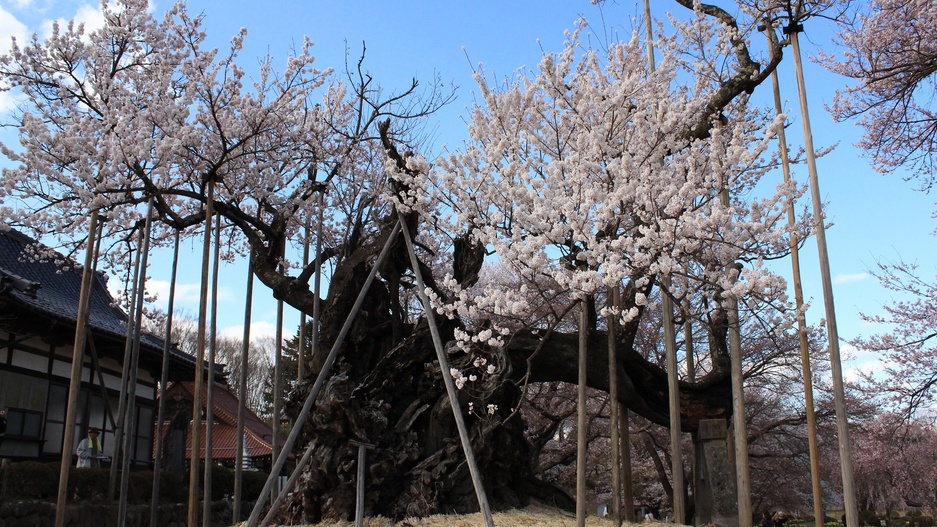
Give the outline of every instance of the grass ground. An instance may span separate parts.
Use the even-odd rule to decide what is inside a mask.
[[[575,514],[538,504],[534,504],[525,508],[504,512],[498,512],[493,515],[496,527],[576,527],[576,518]],[[370,517],[364,519],[364,527],[484,527],[484,521],[480,513],[464,515],[437,515],[421,518],[408,518],[397,522],[383,517]],[[589,515],[586,519],[586,527],[615,527],[611,518],[603,518]],[[310,527],[354,527],[354,521],[335,521],[320,523]],[[673,524],[652,521],[641,523],[642,527],[661,527],[665,525],[673,527]]]

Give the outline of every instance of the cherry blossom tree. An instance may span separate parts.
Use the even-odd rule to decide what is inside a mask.
[[[856,476],[858,496],[867,509],[888,512],[895,510],[905,510],[909,507],[923,507],[932,508],[936,505],[937,483],[937,436],[930,422],[921,420],[907,421],[903,416],[882,412],[872,420],[855,426],[854,440],[856,444]]]
[[[911,170],[914,177],[919,178],[924,189],[929,189],[935,183],[935,153],[937,149],[937,118],[934,98],[937,76],[937,6],[925,0],[871,0],[856,16],[839,34],[839,42],[845,49],[841,56],[821,55],[821,59],[831,70],[855,79],[856,85],[839,92],[830,109],[837,119],[858,118],[866,133],[859,146],[867,150],[875,166],[884,172],[901,168]]]
[[[937,127],[933,103],[937,77],[937,9],[931,2],[911,1],[873,0],[867,5],[862,5],[854,20],[844,26],[837,37],[845,50],[840,56],[824,54],[819,58],[832,70],[857,80],[857,84],[839,92],[830,109],[838,120],[857,117],[867,132],[859,145],[868,151],[875,166],[882,171],[905,169],[920,181],[922,190],[929,190],[934,182]],[[884,374],[869,379],[870,390],[892,394],[896,408],[909,417],[933,403],[935,336],[937,332],[937,306],[934,302],[935,288],[932,281],[922,278],[916,265],[900,261],[895,264],[880,263],[875,274],[884,287],[898,295],[898,301],[884,307],[885,315],[862,315],[865,321],[890,328],[887,333],[853,340],[852,344],[864,350],[880,353],[886,365]]]
[[[855,339],[850,342],[860,350],[878,353],[884,365],[881,372],[870,372],[864,377],[869,393],[890,396],[885,402],[910,419],[920,413],[927,415],[932,414],[937,390],[937,286],[920,278],[916,266],[899,262],[895,264],[880,263],[876,276],[884,286],[905,299],[883,306],[884,315],[862,315],[863,320],[889,329],[879,334]]]
[[[15,116],[20,145],[1,147],[14,166],[4,170],[0,210],[9,223],[75,252],[85,241],[84,215],[94,207],[106,218],[101,253],[115,267],[127,262],[123,241],[138,227],[144,203],[154,200],[159,236],[177,230],[199,236],[208,200],[224,221],[223,237],[233,259],[252,253],[251,269],[277,298],[310,314],[316,299],[310,282],[317,269],[329,264],[332,270],[320,320],[320,351],[335,342],[377,254],[401,219],[419,247],[419,267],[437,312],[452,369],[440,372],[425,316],[412,311],[414,278],[403,242],[394,242],[308,421],[302,427],[301,445],[314,447],[290,509],[301,522],[350,517],[355,506],[355,439],[377,445],[370,457],[366,506],[371,513],[398,517],[477,508],[441,377],[455,377],[486,487],[499,507],[520,504],[530,497],[550,494],[535,477],[522,408],[525,387],[537,382],[576,382],[577,324],[568,314],[587,305],[589,387],[608,390],[608,342],[598,314],[613,316],[622,327],[614,344],[622,403],[653,424],[669,424],[666,371],[639,344],[656,338],[646,330],[660,295],[669,295],[704,341],[698,378],[680,382],[682,429],[693,432],[700,420],[730,415],[727,302],[739,300],[744,321],[766,339],[787,333],[794,319],[783,281],[762,265],[790,251],[785,207],[801,190],[785,184],[764,195],[762,179],[776,163],[770,146],[781,121],[747,100],[780,62],[783,40],[758,61],[748,50],[747,37],[762,17],[745,8],[738,17],[713,5],[698,4],[657,43],[661,60],[651,74],[638,36],[597,51],[584,44],[581,25],[558,53],[545,53],[538,69],[499,84],[477,71],[479,95],[464,148],[430,162],[410,134],[415,122],[449,100],[450,93],[435,81],[423,92],[416,81],[399,93],[380,89],[360,61],[342,80],[316,67],[308,39],[278,70],[268,56],[251,75],[238,64],[244,31],[235,36],[226,52],[205,48],[201,22],[178,3],[157,20],[143,0],[103,4],[105,25],[87,34],[81,26],[56,27],[50,39],[16,43],[0,61],[2,87],[22,92],[24,102]],[[289,244],[301,242],[306,219],[318,217],[320,198],[324,208],[322,253],[307,265],[290,257]],[[307,358],[306,377],[295,385],[286,411],[296,413],[325,363],[322,351]],[[613,287],[623,287],[623,305],[604,310],[596,308]],[[506,279],[480,280],[496,262]],[[809,217],[794,229],[808,231]]]

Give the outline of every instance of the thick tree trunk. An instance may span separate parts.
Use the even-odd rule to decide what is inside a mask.
[[[469,512],[479,509],[444,388],[438,365],[425,319],[413,325],[401,316],[399,288],[407,268],[403,245],[397,245],[372,287],[345,343],[332,374],[319,397],[301,436],[299,452],[314,442],[314,453],[284,514],[296,522],[354,518],[356,499],[357,447],[350,439],[377,445],[367,455],[365,512],[398,518],[448,512]],[[479,374],[460,391],[460,399],[486,489],[495,509],[524,505],[531,496],[567,506],[573,504],[561,492],[533,479],[533,448],[524,434],[525,424],[516,410],[521,400],[520,382],[561,381],[576,383],[578,335],[553,333],[546,337],[525,330],[512,336],[504,349],[477,349],[470,355],[454,347],[447,347],[452,368]],[[621,384],[618,399],[632,411],[664,426],[668,423],[667,374],[633,350],[627,327],[616,346]],[[322,314],[319,350],[329,349],[369,270],[369,265],[384,240],[380,235],[373,243],[360,246],[342,259],[334,273]],[[700,418],[724,418],[730,413],[730,389],[727,376],[715,374],[700,384],[681,384],[681,418],[686,430],[694,430]],[[608,390],[608,346],[605,332],[593,331],[588,341],[589,387]],[[322,365],[323,356],[310,356],[307,377],[291,395],[286,409],[297,413]],[[460,322],[439,317],[443,341],[451,341]],[[479,355],[498,368],[494,374],[484,374],[472,364]],[[462,269],[455,274],[471,282],[478,270]],[[428,284],[432,283],[428,268],[423,268]],[[456,261],[471,261],[463,254]]]

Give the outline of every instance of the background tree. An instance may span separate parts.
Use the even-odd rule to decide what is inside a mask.
[[[865,130],[865,136],[859,145],[867,151],[875,167],[882,171],[908,170],[921,181],[922,188],[928,189],[935,183],[937,142],[937,116],[933,98],[937,71],[937,7],[924,0],[872,0],[867,4],[858,2],[859,11],[851,23],[845,24],[839,35],[839,43],[846,49],[839,57],[821,53],[821,59],[831,70],[857,80],[855,85],[839,92],[830,109],[837,119],[859,118],[859,123]]]
[[[272,379],[273,360],[275,341],[271,336],[252,340],[248,353],[248,370],[247,393],[243,395],[246,406],[266,420],[269,414],[265,406],[268,389],[266,383]],[[242,347],[242,340],[238,337],[218,335],[216,339],[216,362],[224,368],[229,388],[238,398],[242,398],[239,384]],[[197,329],[197,319],[190,314],[182,312],[173,315],[172,342],[182,351],[194,355],[196,347]],[[148,314],[148,330],[157,335],[165,335],[166,313],[157,310]]]
[[[861,4],[855,20],[839,31],[839,42],[846,49],[841,56],[820,55],[820,59],[834,71],[856,79],[856,85],[838,93],[831,110],[837,119],[857,117],[866,134],[859,146],[866,149],[877,169],[890,172],[904,171],[919,182],[921,190],[929,192],[935,180],[935,153],[937,149],[937,120],[935,114],[934,97],[937,79],[937,43],[931,37],[937,24],[937,9],[932,2],[914,1],[873,0],[867,5]],[[900,261],[896,263],[880,263],[873,273],[884,287],[896,294],[895,303],[885,306],[883,315],[862,315],[865,321],[885,329],[880,334],[855,339],[850,343],[861,350],[879,353],[885,366],[882,372],[872,372],[866,377],[868,393],[875,395],[884,392],[892,395],[892,409],[913,420],[919,412],[932,413],[928,407],[933,403],[937,354],[937,306],[935,281],[923,276],[915,264]]]

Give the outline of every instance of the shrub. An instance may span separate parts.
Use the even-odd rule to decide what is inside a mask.
[[[71,469],[69,472],[68,490],[70,499],[77,501],[100,501],[106,499],[109,476],[109,470],[98,468],[82,468],[80,469]]]
[[[880,526],[880,520],[874,510],[861,510],[859,513],[859,518],[862,525]]]
[[[216,501],[233,494],[234,470],[213,463],[212,468],[211,477],[212,481],[211,500]],[[200,489],[204,489],[204,472],[203,465],[201,462],[198,471],[198,480]],[[185,480],[185,484],[188,485],[188,476]],[[199,496],[202,495],[200,490]]]
[[[242,481],[241,496],[242,500],[251,501],[255,501],[259,497],[269,475],[265,473],[257,471],[242,471]]]
[[[24,461],[10,464],[7,482],[7,497],[19,499],[48,499],[56,497],[58,489],[58,474],[50,464],[32,461]]]

